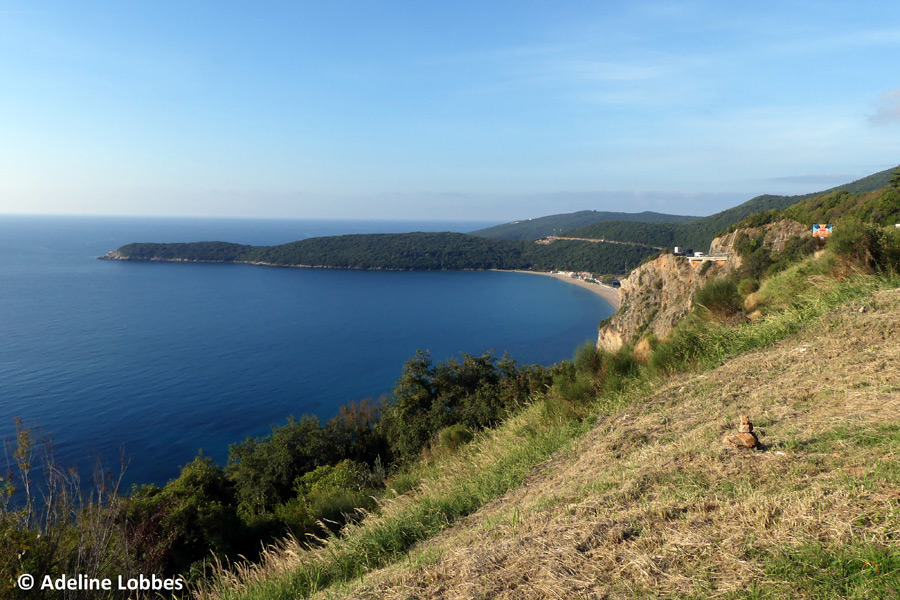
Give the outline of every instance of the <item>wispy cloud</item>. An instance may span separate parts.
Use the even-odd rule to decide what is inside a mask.
[[[874,112],[869,118],[870,122],[874,125],[882,125],[900,123],[900,89],[884,92],[881,96]]]

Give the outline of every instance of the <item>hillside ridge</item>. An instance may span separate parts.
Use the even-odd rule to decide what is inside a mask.
[[[698,218],[692,216],[674,215],[648,211],[638,213],[616,212],[589,210],[583,210],[570,213],[564,213],[519,220],[474,231],[470,235],[502,239],[532,240],[552,235],[556,235],[595,223],[605,221],[635,221],[653,223],[688,221]]]
[[[564,234],[573,237],[603,238],[610,240],[639,241],[647,244],[668,247],[679,246],[698,249],[706,249],[714,238],[730,226],[753,214],[768,211],[785,209],[805,200],[839,192],[856,193],[871,192],[887,186],[896,168],[892,168],[868,176],[855,181],[820,192],[791,196],[761,195],[736,206],[706,217],[678,223],[659,223],[653,224],[633,222],[613,221],[597,223]]]

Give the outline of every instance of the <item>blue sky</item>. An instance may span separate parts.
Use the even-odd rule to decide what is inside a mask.
[[[2,2],[0,10],[0,213],[49,213],[319,218],[458,219],[508,220],[585,209],[711,214],[762,193],[803,193],[827,188],[900,164],[900,2],[489,2],[165,2]]]

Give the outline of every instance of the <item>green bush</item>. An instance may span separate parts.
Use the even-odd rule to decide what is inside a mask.
[[[738,293],[742,295],[742,296],[746,296],[757,291],[759,288],[759,282],[757,279],[749,278],[743,278],[739,283],[737,287]]]
[[[322,465],[337,462],[338,450],[326,437],[318,418],[305,415],[298,420],[291,417],[286,425],[272,429],[272,434],[264,438],[249,438],[241,443],[233,444],[229,451],[229,459],[225,472],[235,487],[238,502],[244,506],[244,511],[264,513],[293,497],[292,487],[296,478]]]
[[[440,430],[458,423],[473,431],[496,425],[513,411],[530,403],[532,396],[550,383],[550,374],[541,366],[520,367],[512,360],[505,356],[498,361],[489,353],[478,356],[463,354],[462,360],[450,359],[434,365],[428,352],[419,351],[416,356],[405,364],[401,376],[395,384],[392,395],[383,408],[377,429],[387,442],[394,466],[413,461]]]
[[[868,265],[870,260],[870,249],[873,243],[873,228],[854,219],[849,219],[836,226],[833,233],[827,241],[828,248],[837,255],[845,257],[861,265]]]
[[[582,405],[595,398],[598,392],[598,379],[590,374],[576,371],[571,374],[561,374],[554,378],[553,384],[552,388],[557,398],[567,405]]]
[[[888,273],[888,272],[895,273],[900,272],[900,229],[893,227],[887,227],[880,230],[877,240],[878,242],[877,246],[873,251],[873,260],[875,268],[881,272]]]
[[[653,373],[660,374],[671,373],[681,370],[695,362],[704,345],[704,325],[696,316],[689,315],[671,332],[667,338],[659,342],[648,360],[648,366]]]
[[[396,494],[401,495],[417,488],[420,484],[422,480],[419,476],[412,473],[404,472],[400,472],[390,478],[385,485],[388,489],[393,490]]]
[[[150,571],[170,574],[187,572],[193,563],[208,558],[211,551],[221,556],[234,556],[240,548],[243,529],[237,515],[234,490],[220,468],[215,465],[210,458],[200,455],[183,467],[180,476],[162,488],[154,485],[144,486],[133,491],[122,507],[121,516],[128,528],[132,552],[138,562]]]
[[[595,345],[590,343],[582,346],[577,350],[574,361],[563,361],[553,378],[553,397],[561,404],[557,408],[563,412],[575,414],[575,407],[584,405],[596,398],[603,390],[613,390],[620,389],[623,382],[638,373],[639,365],[631,346],[625,346],[614,353],[598,349]]]
[[[638,361],[634,355],[633,349],[629,346],[625,346],[614,353],[607,353],[604,355],[603,368],[603,387],[607,390],[616,390],[621,389],[623,383],[628,379],[634,377],[638,373],[640,366]]]
[[[603,354],[594,343],[588,342],[577,348],[574,360],[574,366],[576,371],[587,373],[599,373],[603,365]]]
[[[474,435],[468,428],[461,424],[454,424],[441,431],[438,436],[438,444],[440,448],[450,452],[455,452],[459,446],[463,445],[469,442],[473,439]]]
[[[302,514],[307,520],[307,530],[311,530],[320,522],[339,527],[361,509],[370,509],[375,504],[366,486],[368,479],[368,470],[365,465],[348,460],[344,460],[335,465],[324,465],[296,479],[294,489],[298,496],[292,501],[295,513],[301,514],[298,508],[302,506]]]
[[[694,304],[704,307],[711,312],[720,316],[729,316],[739,311],[741,306],[740,299],[737,288],[731,280],[717,279],[708,282],[697,291],[694,300]]]
[[[849,219],[835,227],[833,235],[828,239],[828,247],[836,254],[844,257],[860,265],[882,273],[897,272],[900,267],[900,231],[894,227],[880,227],[871,223],[863,223],[854,219]]]

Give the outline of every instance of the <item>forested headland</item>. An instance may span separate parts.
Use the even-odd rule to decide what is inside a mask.
[[[428,233],[415,232],[400,234],[362,234],[311,238],[276,246],[252,246],[223,242],[164,243],[136,243],[123,246],[102,258],[118,260],[151,261],[200,261],[349,269],[420,270],[484,270],[489,269],[550,271],[557,270],[586,271],[599,274],[627,272],[655,251],[647,248],[599,242],[559,241],[552,244],[538,244],[532,241],[491,239],[458,233]]]

